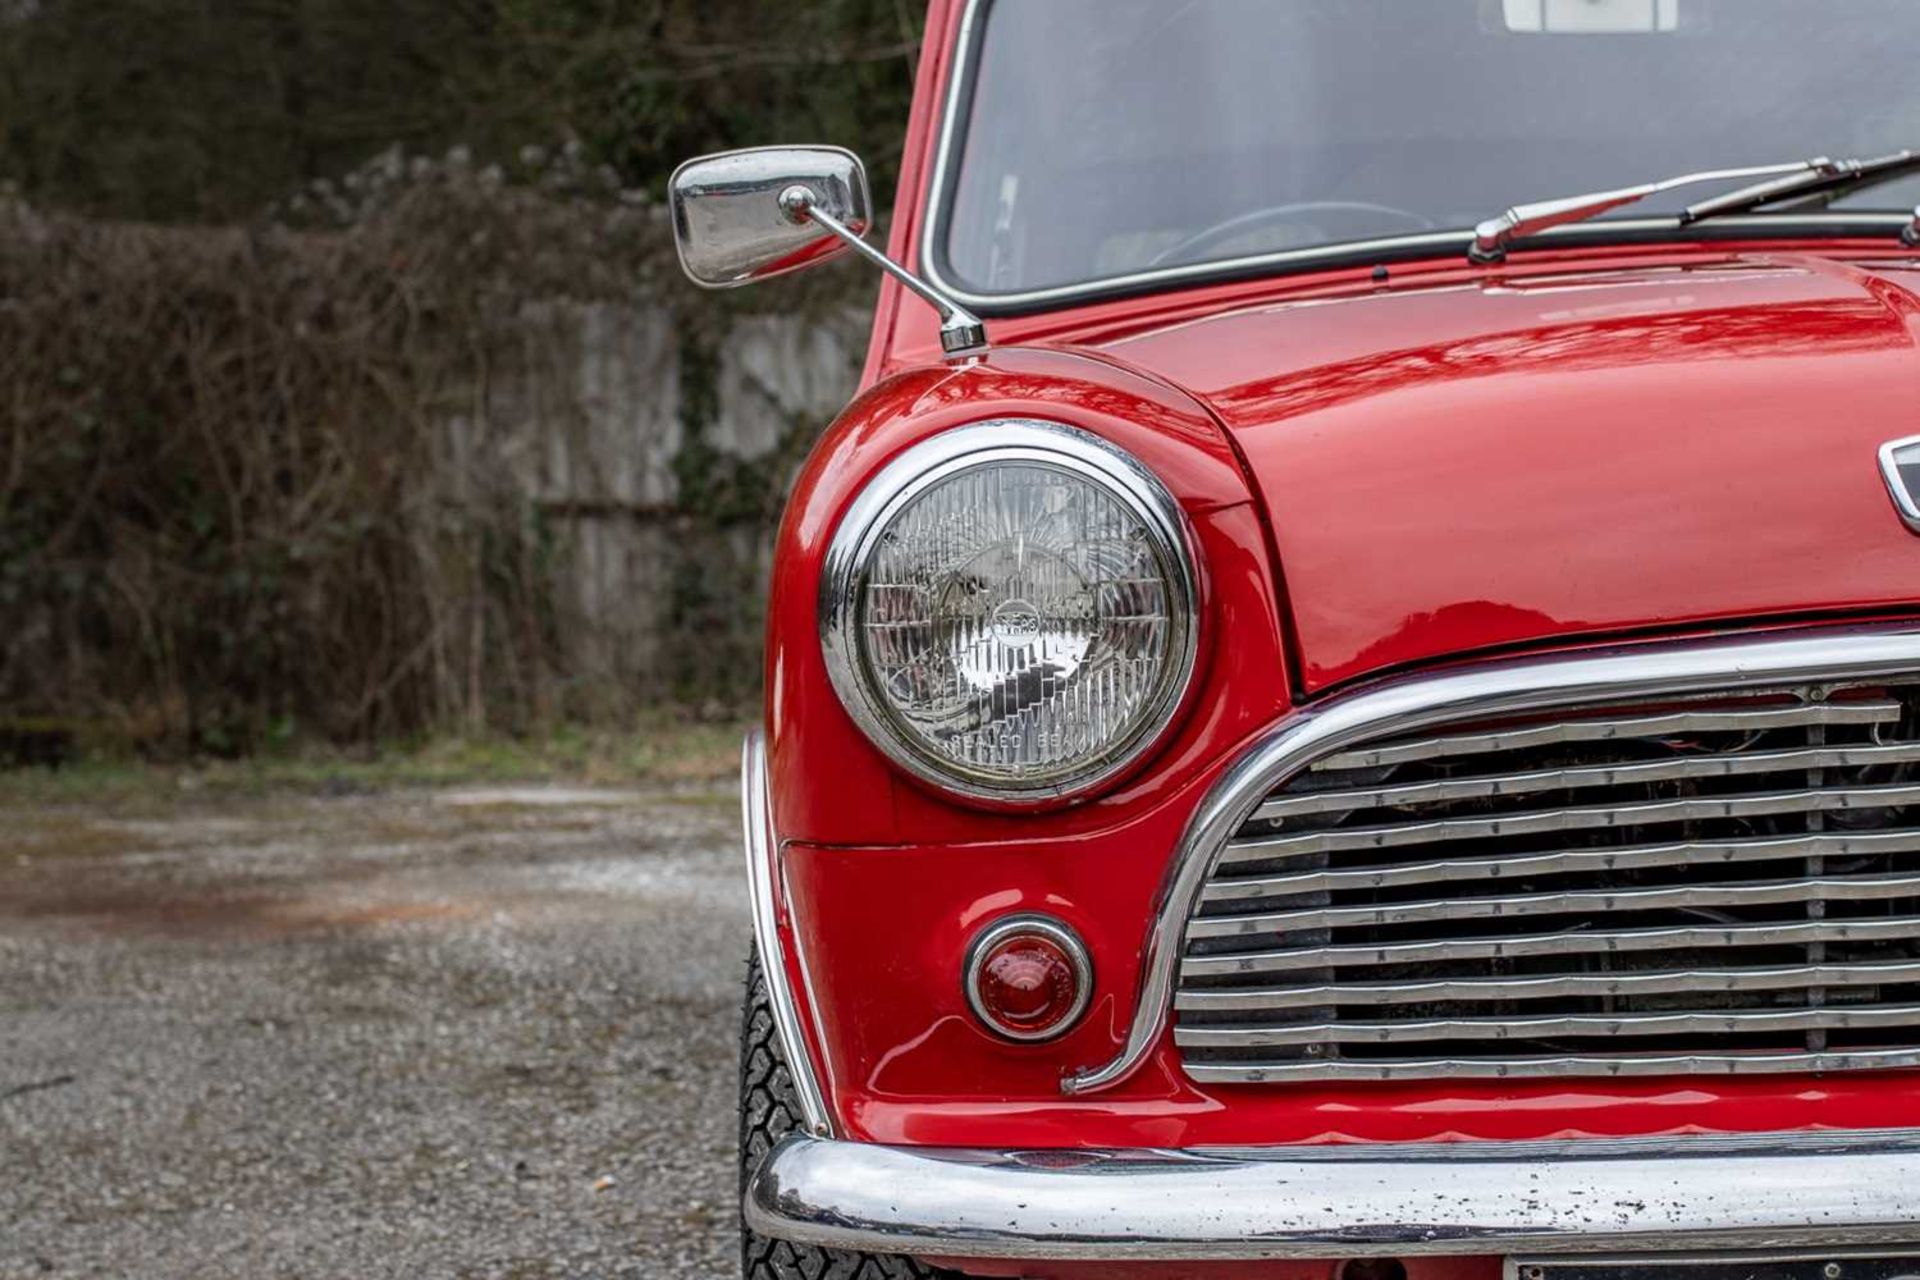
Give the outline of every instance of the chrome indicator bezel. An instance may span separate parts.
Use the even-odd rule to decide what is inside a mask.
[[[999,918],[980,931],[969,945],[963,970],[964,993],[970,1009],[981,1025],[1005,1040],[1029,1044],[1042,1043],[1060,1038],[1078,1024],[1091,1000],[1095,976],[1085,945],[1070,927],[1052,917],[1036,914],[1018,914]],[[1004,941],[1024,935],[1041,936],[1061,949],[1074,969],[1077,986],[1075,1000],[1066,1015],[1056,1023],[1036,1031],[1014,1027],[995,1017],[981,1002],[979,981],[987,956]]]

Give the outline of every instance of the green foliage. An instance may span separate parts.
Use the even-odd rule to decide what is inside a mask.
[[[892,190],[921,19],[909,0],[835,0],[797,5],[766,0],[166,0],[41,0],[13,9],[0,4],[0,171],[36,203],[120,218],[215,221],[245,218],[317,180],[337,178],[393,143],[417,153],[469,146],[477,163],[513,163],[525,149],[578,139],[592,165],[611,164],[625,185],[659,190],[675,162],[701,151],[776,141],[832,141],[863,152],[882,191]]]

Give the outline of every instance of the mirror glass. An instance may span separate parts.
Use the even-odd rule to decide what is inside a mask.
[[[816,224],[793,221],[780,205],[780,195],[795,184],[809,188],[818,207],[863,236],[871,224],[871,204],[864,167],[857,156],[841,148],[809,146],[756,148],[701,157],[681,165],[670,181],[671,212],[682,267],[696,283],[713,288],[736,287],[827,261],[848,251],[846,244]]]

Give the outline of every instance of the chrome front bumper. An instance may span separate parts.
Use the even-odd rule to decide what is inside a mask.
[[[1415,1255],[1563,1254],[1920,1244],[1920,1129],[1738,1137],[1171,1151],[982,1151],[882,1146],[794,1135],[773,1151],[747,1188],[745,1220],[759,1234],[825,1247],[948,1259],[1192,1260]]]

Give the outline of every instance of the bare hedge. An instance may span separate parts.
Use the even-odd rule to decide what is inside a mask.
[[[16,722],[46,716],[161,749],[242,750],[284,733],[359,740],[440,727],[526,728],[557,717],[624,713],[636,697],[674,696],[731,703],[751,697],[750,674],[712,688],[646,688],[623,700],[569,672],[553,595],[556,530],[489,449],[489,387],[565,335],[547,321],[553,302],[658,298],[672,277],[666,231],[651,208],[559,198],[462,170],[390,186],[346,212],[345,226],[220,229],[109,225],[0,205],[0,657],[0,716]],[[767,473],[744,502],[684,519],[763,526],[776,508],[784,474]],[[724,329],[725,313],[709,305],[682,318],[688,332]]]

